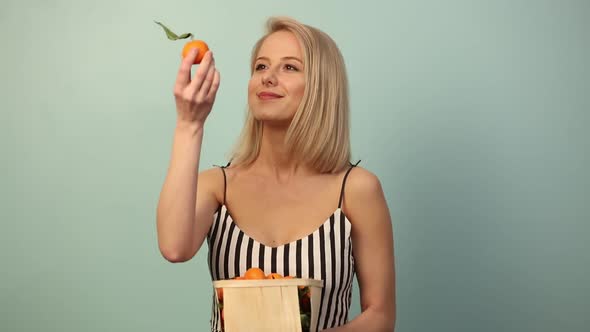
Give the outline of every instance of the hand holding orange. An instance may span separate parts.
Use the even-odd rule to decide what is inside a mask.
[[[169,40],[174,40],[190,38],[192,39],[184,44],[181,54],[184,59],[189,54],[191,49],[195,48],[198,49],[198,53],[193,62],[193,64],[200,64],[204,56],[209,49],[208,44],[201,40],[193,40],[193,33],[185,33],[179,36],[173,32],[166,26],[159,22],[154,22],[163,28]]]
[[[184,58],[189,54],[191,49],[194,48],[198,49],[198,53],[194,60],[193,64],[199,64],[202,60],[204,56],[209,49],[207,44],[204,41],[200,40],[194,40],[187,42],[184,46],[182,52],[182,57]]]

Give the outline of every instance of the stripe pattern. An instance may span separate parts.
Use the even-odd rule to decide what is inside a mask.
[[[323,280],[325,285],[322,290],[319,316],[315,327],[311,327],[310,331],[317,331],[342,325],[348,321],[348,312],[350,308],[354,273],[354,262],[351,239],[351,224],[339,207],[315,232],[297,240],[277,247],[266,246],[245,234],[234,222],[225,205],[221,205],[214,217],[214,221],[207,237],[209,270],[212,280],[230,279],[243,274],[251,267],[260,267],[266,274],[275,273],[303,278]],[[211,332],[221,332],[220,312],[215,299],[215,291],[212,295]]]

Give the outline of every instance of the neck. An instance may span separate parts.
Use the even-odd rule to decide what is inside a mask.
[[[272,126],[264,123],[260,151],[258,156],[253,166],[266,173],[270,174],[280,182],[285,182],[295,176],[312,174],[316,173],[311,168],[295,158],[287,149],[284,143],[288,127],[282,126]]]

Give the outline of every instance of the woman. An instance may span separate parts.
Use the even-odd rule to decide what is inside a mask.
[[[343,59],[334,41],[323,32],[288,18],[271,18],[268,22],[268,31],[253,48],[248,93],[249,112],[241,138],[233,154],[231,164],[197,173],[205,122],[212,108],[220,81],[212,53],[208,51],[193,78],[189,76],[196,49],[182,61],[175,87],[177,118],[170,167],[162,189],[157,214],[157,225],[159,248],[164,257],[171,262],[183,262],[193,258],[206,238],[209,249],[209,268],[213,280],[234,278],[252,267],[260,267],[264,272],[323,280],[320,315],[314,331],[393,331],[395,323],[395,280],[392,230],[389,212],[379,180],[371,172],[350,163],[348,86]],[[362,314],[348,322],[352,281],[355,272],[359,283]],[[219,314],[214,302],[211,331],[220,331]]]

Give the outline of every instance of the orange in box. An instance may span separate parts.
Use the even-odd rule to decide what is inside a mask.
[[[324,282],[320,280],[290,278],[280,278],[276,279],[258,279],[224,280],[213,281],[217,294],[218,304],[222,311],[223,323],[225,332],[243,332],[262,331],[285,332],[297,332],[315,330],[319,311],[321,291]]]

